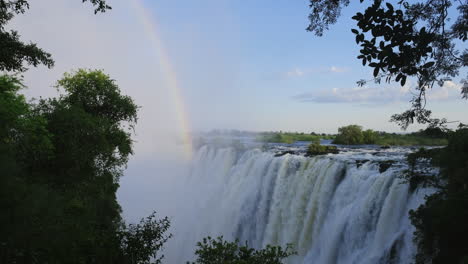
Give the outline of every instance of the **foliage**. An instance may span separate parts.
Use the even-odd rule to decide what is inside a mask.
[[[165,242],[172,237],[172,234],[167,235],[165,234],[168,230],[170,226],[170,220],[166,217],[160,220],[156,220],[156,213],[154,212],[145,219],[142,219],[139,224],[123,225],[119,233],[121,243],[121,247],[124,254],[123,258],[125,263],[156,264],[160,264],[164,256],[165,255],[158,256],[158,253],[162,248]]]
[[[337,144],[354,145],[359,144],[363,144],[363,140],[362,127],[358,125],[349,125],[344,127],[340,127],[338,130],[338,134],[332,143]]]
[[[0,0],[0,71],[26,71],[25,63],[30,65],[37,66],[42,64],[50,68],[55,64],[50,54],[40,48],[34,43],[27,44],[21,41],[18,32],[14,30],[8,31],[4,28],[7,24],[15,15],[24,14],[29,7],[29,4],[27,0]],[[82,0],[82,2],[90,1],[95,7],[95,13],[100,12],[104,12],[111,7],[106,4],[105,0]]]
[[[63,79],[58,81],[58,87],[63,89],[66,93],[57,99],[42,100],[35,107],[35,112],[48,120],[48,131],[61,137],[53,137],[53,142],[55,147],[56,157],[47,167],[49,173],[52,168],[56,177],[57,184],[65,186],[75,183],[75,177],[81,180],[85,177],[93,177],[88,180],[96,180],[103,181],[106,177],[111,183],[116,183],[121,174],[121,169],[126,163],[130,154],[132,154],[132,143],[130,132],[133,125],[137,120],[137,107],[128,96],[121,95],[118,85],[101,71],[93,71],[79,70],[73,74],[65,74]],[[84,176],[82,172],[87,172]]]
[[[447,145],[447,132],[444,131],[438,128],[430,128],[417,132],[406,134],[398,134],[394,133],[378,132],[368,129],[363,131],[361,126],[355,125],[349,125],[338,129],[339,133],[338,134],[333,142],[335,144],[351,145],[362,144],[375,144],[383,146],[397,145],[402,146],[412,146],[416,145],[423,146],[438,146]]]
[[[363,139],[364,144],[375,144],[377,140],[378,134],[374,131],[370,129],[369,129],[362,131]]]
[[[443,136],[439,137],[431,137],[426,135],[419,132],[411,133],[407,134],[385,133],[380,132],[377,136],[375,144],[383,146],[383,145],[396,146],[442,146],[447,145],[448,141],[446,137]]]
[[[231,242],[225,241],[222,236],[215,239],[208,237],[197,243],[197,248],[195,252],[197,259],[191,264],[221,264],[219,263],[228,264],[279,264],[284,263],[283,260],[297,253],[292,250],[292,245],[288,244],[285,249],[279,246],[275,246],[267,245],[266,248],[258,250],[249,247],[247,243],[241,247],[238,240]]]
[[[455,44],[467,41],[468,9],[467,1],[429,0],[421,2],[398,1],[398,6],[394,6],[388,1],[377,0],[369,1],[360,0],[360,2],[372,2],[363,12],[358,12],[353,18],[357,23],[358,29],[351,30],[356,36],[356,43],[361,46],[360,54],[357,58],[362,60],[362,64],[371,67],[373,71],[374,81],[378,83],[384,78],[388,82],[395,81],[404,86],[408,77],[414,77],[417,81],[415,95],[412,99],[410,109],[400,114],[393,115],[391,120],[397,123],[405,129],[416,120],[419,123],[426,123],[433,127],[442,125],[448,121],[444,119],[431,118],[431,111],[426,109],[426,92],[436,83],[441,86],[447,81],[458,75],[460,69],[468,65],[468,49],[459,50]],[[307,30],[312,31],[319,36],[332,24],[336,23],[342,8],[349,5],[349,0],[328,1],[324,0],[310,0],[310,7],[312,11],[309,16],[310,24]],[[449,10],[453,4],[457,5],[458,16],[449,27]],[[468,77],[462,81],[461,97],[468,100]],[[366,84],[367,80],[360,80],[357,84],[362,85]]]
[[[468,209],[468,127],[461,126],[457,131],[450,133],[448,146],[442,149],[422,150],[408,157],[412,169],[405,179],[416,185],[430,186],[438,190],[433,194],[428,196],[425,203],[415,210],[410,211],[410,217],[413,224],[416,228],[415,237],[418,247],[418,253],[416,257],[416,263],[465,263],[468,258],[468,243],[466,239],[468,235]],[[428,159],[434,166],[440,167],[440,173],[435,175],[427,172],[426,168]]]
[[[331,153],[338,153],[338,150],[336,146],[328,146],[320,145],[320,143],[316,142],[312,142],[314,143],[309,144],[307,150],[307,156],[320,155]]]
[[[339,132],[336,136],[327,134],[317,134],[312,132],[311,134],[286,132],[265,132],[260,134],[259,140],[263,142],[274,143],[284,143],[291,144],[297,141],[306,141],[319,143],[321,139],[333,139],[334,144],[352,145],[363,144],[375,144],[383,146],[385,145],[414,146],[440,146],[447,145],[447,131],[439,128],[429,128],[416,132],[404,134],[389,133],[370,130],[372,129],[363,130],[361,126],[357,125],[344,126],[346,127],[339,128]]]
[[[116,198],[119,178],[132,150],[131,129],[137,119],[137,107],[129,97],[122,95],[115,82],[102,72],[80,70],[73,74],[67,74],[57,83],[66,93],[55,99],[41,100],[36,104],[29,104],[18,92],[23,86],[19,78],[6,75],[0,76],[0,207],[2,211],[0,218],[0,259],[2,263],[148,263],[150,257],[154,257],[168,237],[163,235],[167,230],[169,220],[153,221],[154,215],[138,225],[125,226],[120,217],[121,210]],[[136,260],[127,256],[137,256]]]
[[[314,141],[322,139],[332,139],[333,137],[332,135],[311,133],[311,134],[300,133],[294,132],[265,132],[260,134],[259,140],[263,142],[276,143],[284,143],[291,144],[297,141]]]
[[[433,118],[431,110],[426,109],[426,92],[436,84],[441,86],[447,81],[459,75],[460,69],[464,70],[468,64],[468,52],[464,44],[468,38],[468,2],[444,0],[409,1],[399,0],[397,6],[393,6],[389,1],[373,0],[364,12],[358,12],[353,18],[357,23],[358,29],[350,29],[355,35],[357,44],[361,47],[358,57],[363,63],[373,69],[374,81],[379,84],[384,77],[386,82],[397,82],[403,86],[409,77],[417,80],[416,90],[409,109],[400,114],[393,115],[391,119],[404,129],[414,122],[430,125],[424,133],[405,135],[385,135],[377,139],[378,144],[392,144],[402,140],[408,142],[418,141],[419,145],[446,141],[444,126],[448,120]],[[426,198],[426,202],[416,210],[410,212],[411,221],[416,228],[415,239],[418,245],[417,263],[468,263],[468,246],[466,238],[468,234],[468,181],[468,129],[462,125],[457,132],[449,132],[448,147],[441,149],[427,150],[423,149],[407,157],[411,168],[406,178],[413,189],[420,184],[433,187],[438,191]],[[311,13],[309,30],[321,36],[328,26],[336,22],[342,7],[349,5],[349,0],[328,1],[324,0],[310,0]],[[468,78],[462,80],[461,97],[468,100]],[[429,169],[428,160],[440,168],[440,173],[436,176]],[[458,16],[454,19],[449,16],[451,5],[457,5]],[[365,85],[368,81],[360,80],[357,85]],[[449,19],[454,21],[450,26]]]

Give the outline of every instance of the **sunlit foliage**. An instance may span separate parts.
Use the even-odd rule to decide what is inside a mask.
[[[360,0],[361,3],[369,3],[362,12],[358,12],[352,17],[356,22],[357,27],[350,30],[355,34],[356,44],[360,46],[360,53],[357,57],[365,65],[372,68],[374,81],[379,84],[383,78],[386,82],[396,82],[403,86],[409,78],[414,78],[417,82],[410,109],[400,114],[393,115],[391,120],[405,129],[414,122],[428,124],[433,127],[445,124],[448,120],[431,117],[432,112],[426,108],[426,92],[436,84],[442,86],[445,82],[459,75],[460,69],[468,67],[468,52],[465,45],[456,43],[466,43],[468,28],[468,5],[466,1],[433,0],[419,1],[390,1],[376,0],[368,1]],[[349,0],[328,1],[324,0],[310,0],[311,13],[309,16],[310,24],[307,29],[320,37],[330,25],[336,23],[342,8],[350,4]],[[462,80],[461,98],[468,99],[468,77]],[[365,85],[368,81],[360,80],[357,85]]]
[[[297,254],[292,249],[292,245],[287,245],[284,249],[280,246],[275,246],[267,245],[266,248],[258,250],[250,247],[246,244],[244,245],[240,245],[238,240],[231,242],[225,241],[222,236],[215,239],[208,237],[197,243],[197,248],[195,252],[197,258],[195,262],[187,262],[187,264],[221,264],[219,263],[228,264],[282,264],[289,256]]]

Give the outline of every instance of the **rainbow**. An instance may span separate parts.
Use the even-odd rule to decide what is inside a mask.
[[[162,72],[163,72],[167,86],[170,90],[173,98],[176,115],[176,117],[182,133],[182,139],[184,147],[184,156],[188,159],[192,159],[193,148],[190,130],[190,125],[186,111],[184,102],[178,82],[177,76],[170,61],[170,59],[164,47],[155,21],[145,8],[141,0],[133,0],[132,3],[137,16],[140,21],[149,40],[157,53]]]

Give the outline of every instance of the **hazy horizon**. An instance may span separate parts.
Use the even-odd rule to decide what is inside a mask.
[[[57,96],[54,84],[64,73],[81,68],[101,68],[114,79],[125,94],[130,95],[141,108],[136,133],[136,153],[151,153],[156,149],[165,149],[164,142],[155,142],[157,138],[180,130],[207,131],[214,129],[232,129],[252,131],[286,131],[336,133],[339,126],[354,124],[379,131],[402,132],[396,124],[388,122],[391,115],[407,110],[413,82],[409,80],[403,88],[396,84],[375,85],[371,83],[363,87],[357,87],[356,80],[370,78],[372,73],[356,59],[359,50],[349,29],[351,15],[355,12],[357,3],[345,9],[338,23],[320,38],[307,31],[308,1],[274,3],[265,1],[246,2],[205,0],[195,2],[171,1],[109,0],[113,9],[103,14],[94,15],[91,6],[75,1],[46,0],[32,2],[27,14],[15,17],[10,26],[18,30],[23,40],[37,42],[39,46],[52,54],[57,64],[52,70],[44,67],[30,68],[24,75],[28,98]],[[464,113],[466,106],[460,95],[459,78],[441,88],[436,87],[428,94],[429,106],[436,116],[464,122],[468,122]],[[407,131],[416,131],[424,126],[412,124]],[[181,126],[180,115],[183,120],[185,128]]]

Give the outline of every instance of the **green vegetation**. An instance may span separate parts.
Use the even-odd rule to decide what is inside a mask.
[[[338,134],[333,142],[335,144],[351,145],[366,144],[375,144],[383,146],[397,145],[402,146],[411,146],[415,145],[424,146],[439,146],[448,145],[447,134],[443,130],[436,128],[430,128],[413,133],[405,134],[401,134],[381,132],[377,132],[369,129],[363,131],[361,126],[355,125],[349,125],[338,129],[339,133]]]
[[[376,143],[378,138],[378,134],[372,130],[371,129],[367,129],[367,130],[362,131],[362,139],[365,144],[374,144]]]
[[[393,115],[391,120],[406,129],[410,124],[416,122],[434,127],[447,123],[446,119],[433,118],[430,110],[426,109],[426,94],[435,84],[442,86],[464,71],[468,65],[467,51],[465,43],[468,39],[467,27],[468,21],[468,1],[439,1],[387,1],[377,0],[369,1],[359,0],[366,6],[351,18],[356,21],[357,28],[351,29],[359,49],[358,59],[362,61],[362,65],[370,67],[373,72],[373,81],[380,84],[382,80],[399,83],[402,87],[411,78],[417,81],[410,108],[402,113]],[[310,24],[307,29],[320,37],[330,25],[336,23],[342,8],[348,6],[351,1],[347,0],[332,1],[326,0],[310,0],[311,12],[309,16]],[[468,77],[462,80],[461,98],[468,99]],[[360,86],[367,84],[368,80],[361,80],[356,83]]]
[[[264,132],[259,135],[258,140],[269,143],[284,143],[291,144],[298,141],[318,142],[322,139],[333,139],[333,144],[351,145],[372,144],[383,146],[442,146],[447,145],[447,134],[444,130],[437,128],[429,128],[418,132],[402,134],[374,131],[370,129],[364,130],[360,125],[347,125],[349,126],[339,127],[337,135],[312,133],[308,134],[295,132]]]
[[[447,119],[432,118],[432,112],[426,108],[426,94],[435,84],[442,85],[465,71],[468,61],[467,51],[465,43],[468,39],[467,29],[468,19],[468,1],[399,1],[395,6],[389,1],[361,1],[368,6],[351,18],[356,21],[357,29],[350,29],[356,38],[356,44],[360,46],[358,59],[373,70],[373,81],[378,84],[383,80],[389,83],[396,82],[403,86],[410,77],[418,81],[410,103],[410,108],[402,113],[393,115],[391,121],[405,129],[414,122],[429,124],[428,129],[407,135],[380,133],[374,143],[392,145],[448,145],[443,149],[423,150],[408,156],[408,161],[413,168],[406,177],[413,189],[419,184],[434,187],[438,192],[427,197],[426,202],[416,210],[410,212],[411,221],[416,228],[415,241],[419,244],[415,263],[468,263],[468,186],[468,128],[460,124],[458,131],[446,133],[445,126]],[[349,5],[351,1],[310,0],[310,26],[306,29],[320,36],[334,23],[341,14],[341,9]],[[461,97],[468,100],[468,77],[461,80]],[[440,174],[433,176],[425,170],[432,164],[426,164],[427,159],[431,160],[433,166],[440,167]],[[346,135],[337,140],[348,144],[353,142]],[[358,85],[365,85],[368,80],[359,80]],[[416,173],[417,163],[419,167]]]
[[[308,134],[295,132],[264,132],[260,134],[258,140],[260,141],[270,143],[284,143],[291,144],[297,141],[314,141],[322,139],[333,139],[334,137],[333,135],[313,133]]]
[[[428,196],[425,203],[415,210],[410,211],[410,217],[413,224],[416,228],[415,237],[418,247],[418,252],[415,262],[419,264],[428,263],[440,264],[445,263],[468,263],[468,224],[468,126],[461,126],[457,131],[449,133],[448,146],[444,148],[428,150],[423,149],[413,154],[409,155],[408,159],[411,169],[405,177],[414,188],[418,185],[429,186],[438,190],[433,194]],[[429,167],[426,162],[429,158],[433,166],[440,167],[439,175],[433,175],[425,168]]]
[[[0,75],[0,209],[0,263],[161,263],[162,257],[159,252],[171,235],[167,233],[170,223],[167,218],[158,219],[154,213],[137,224],[126,224],[121,218],[121,209],[116,199],[119,179],[132,151],[131,131],[137,120],[137,107],[131,98],[121,94],[115,82],[101,71],[80,70],[73,74],[67,74],[57,84],[65,93],[58,98],[42,99],[36,104],[28,103],[19,92],[24,87],[17,75]],[[342,128],[334,142],[342,144],[419,145],[449,145],[443,149],[423,150],[409,156],[408,161],[412,167],[406,178],[413,187],[419,184],[434,187],[437,191],[426,198],[426,203],[410,213],[411,220],[416,228],[415,238],[418,244],[417,263],[468,263],[468,186],[468,127],[462,126],[455,132],[446,133],[435,128],[445,123],[445,119],[434,119],[426,108],[426,93],[436,82],[440,85],[459,74],[459,70],[468,65],[466,51],[456,49],[455,42],[464,42],[468,39],[466,29],[468,4],[461,1],[429,1],[414,3],[404,1],[397,7],[379,0],[374,0],[371,6],[353,17],[359,29],[352,29],[361,48],[358,59],[373,69],[374,80],[379,83],[383,79],[404,85],[411,76],[419,81],[409,110],[391,118],[404,128],[414,121],[431,124],[431,128],[417,133],[402,135],[376,132],[354,125]],[[27,65],[52,67],[54,63],[51,55],[33,43],[24,43],[17,32],[6,27],[15,15],[25,13],[29,6],[27,0],[0,0],[0,71],[24,72]],[[206,238],[198,244],[196,263],[259,263],[278,264],[293,253],[289,245],[284,249],[271,246],[258,250],[219,239]],[[351,1],[311,0],[310,30],[320,36],[329,24],[335,23],[342,6],[347,6]],[[325,149],[317,143],[318,138],[329,139],[333,137],[325,134],[280,133],[264,133],[261,140],[268,142],[291,143],[295,141],[314,141],[309,147],[309,153],[323,153]],[[440,167],[440,174],[433,176],[417,166],[429,158],[434,166]],[[96,13],[111,9],[104,0],[81,0],[94,4]],[[457,2],[458,16],[448,28],[449,10]],[[465,78],[461,91],[463,98],[468,99],[468,82]],[[364,85],[367,81],[361,80],[359,84]]]
[[[65,92],[57,98],[41,99],[36,103],[30,103],[18,92],[24,87],[17,75],[0,74],[0,207],[2,211],[0,218],[0,263],[11,263],[128,264],[161,264],[163,257],[160,252],[164,244],[172,235],[167,233],[171,223],[167,217],[158,220],[155,213],[135,224],[126,224],[121,218],[121,209],[116,199],[116,192],[119,186],[119,180],[130,156],[133,152],[131,133],[136,122],[138,108],[131,98],[121,94],[116,83],[101,71],[79,70],[72,74],[66,74],[56,85]],[[50,68],[55,64],[51,55],[32,43],[24,45],[16,31],[6,31],[5,26],[15,15],[23,13],[29,8],[27,0],[0,0],[0,70],[19,73],[26,70],[25,64],[36,66],[42,64]],[[255,250],[244,247],[237,249],[241,253],[239,260],[249,259],[251,263],[269,263],[276,264],[291,254],[288,247],[285,252],[281,248],[268,246],[263,250]],[[95,13],[110,9],[105,0],[81,0],[95,5]],[[231,243],[221,243],[232,248]],[[200,264],[207,258],[200,257]],[[196,252],[202,254],[203,248]]]
[[[348,125],[350,126],[340,127],[338,130],[338,134],[332,143],[337,144],[343,144],[350,145],[365,144],[361,126],[355,125]]]
[[[6,24],[16,15],[25,13],[29,6],[28,0],[0,0],[0,71],[24,71],[28,68],[23,64],[27,64],[37,66],[41,64],[50,68],[54,66],[54,61],[51,55],[37,46],[35,43],[25,43],[20,40],[20,36],[17,31],[13,30],[9,31],[5,29]],[[107,5],[105,0],[80,0],[83,2],[90,2],[95,8],[95,13],[104,12],[112,8],[108,5]]]
[[[210,237],[202,239],[202,242],[198,242],[195,253],[197,257],[196,261],[190,264],[221,264],[219,263],[228,264],[282,264],[284,259],[297,253],[292,250],[292,245],[287,245],[285,249],[279,246],[273,246],[267,245],[266,248],[258,250],[251,248],[248,245],[240,246],[238,239],[234,242],[227,242],[221,237],[214,239]]]
[[[66,74],[57,84],[65,93],[58,98],[42,99],[36,104],[29,104],[18,92],[23,86],[18,78],[6,75],[0,76],[0,205],[2,212],[0,219],[0,256],[2,263],[149,263],[151,258],[158,259],[157,252],[170,236],[165,234],[169,226],[168,218],[157,221],[154,214],[137,225],[128,225],[123,222],[120,215],[121,210],[116,198],[119,179],[132,151],[131,130],[137,119],[137,107],[131,98],[120,94],[118,86],[104,72],[80,70],[73,74]]]
[[[322,155],[330,153],[338,153],[338,150],[336,146],[328,146],[320,145],[320,143],[318,142],[314,142],[308,145],[306,156]]]
[[[387,145],[389,146],[393,145],[402,146],[444,146],[448,144],[447,138],[435,138],[429,137],[422,135],[418,133],[405,134],[385,133],[379,133],[376,142],[374,143],[383,146]]]

